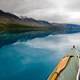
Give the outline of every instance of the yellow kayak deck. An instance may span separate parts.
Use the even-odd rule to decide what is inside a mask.
[[[63,57],[57,66],[56,67],[54,71],[53,69],[53,71],[50,75],[48,79],[49,80],[76,80],[77,75],[78,71],[79,61],[78,57],[79,53],[80,52],[75,49],[77,48],[72,48],[64,58]]]

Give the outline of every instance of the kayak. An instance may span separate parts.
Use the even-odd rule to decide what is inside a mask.
[[[78,58],[79,54],[79,51],[75,48],[71,48],[69,52],[66,54],[64,58],[67,56],[72,56],[68,62],[69,63],[65,63],[67,64],[65,68],[61,71],[58,73],[56,71],[56,67],[55,69],[50,75],[48,79],[49,80],[77,80],[78,69],[79,65],[79,56]],[[52,78],[55,76],[57,78]],[[62,59],[61,60],[62,62]],[[62,63],[62,65],[63,65],[63,64]]]

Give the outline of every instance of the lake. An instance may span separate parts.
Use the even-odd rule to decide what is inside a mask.
[[[63,34],[51,35],[51,34],[45,37],[39,38],[40,37],[36,38],[35,38],[31,40],[26,41],[26,40],[23,42],[19,40],[16,42],[12,44],[7,45],[0,48],[0,80],[47,80],[47,78],[48,78],[50,74],[58,63],[61,58],[68,52],[73,45],[77,45],[76,46],[79,50],[80,44],[80,33],[75,33],[73,34]]]

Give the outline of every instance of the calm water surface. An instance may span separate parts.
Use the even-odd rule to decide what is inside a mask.
[[[4,47],[0,48],[0,80],[47,80],[47,79],[49,75],[55,67],[59,61],[67,52],[71,48],[73,44],[77,44],[76,45],[79,49],[80,41],[80,33],[76,33],[74,34],[70,34],[54,35],[50,35],[46,37],[42,38],[37,38],[23,42],[21,42],[19,41],[13,44],[8,45],[6,46],[2,46]]]

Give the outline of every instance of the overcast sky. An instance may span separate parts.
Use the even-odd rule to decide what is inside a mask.
[[[8,11],[16,14],[20,16],[24,16],[33,17],[33,18],[46,20],[52,22],[60,22],[64,23],[62,22],[76,23],[80,23],[80,0],[0,0],[0,9],[5,10],[3,11]]]

